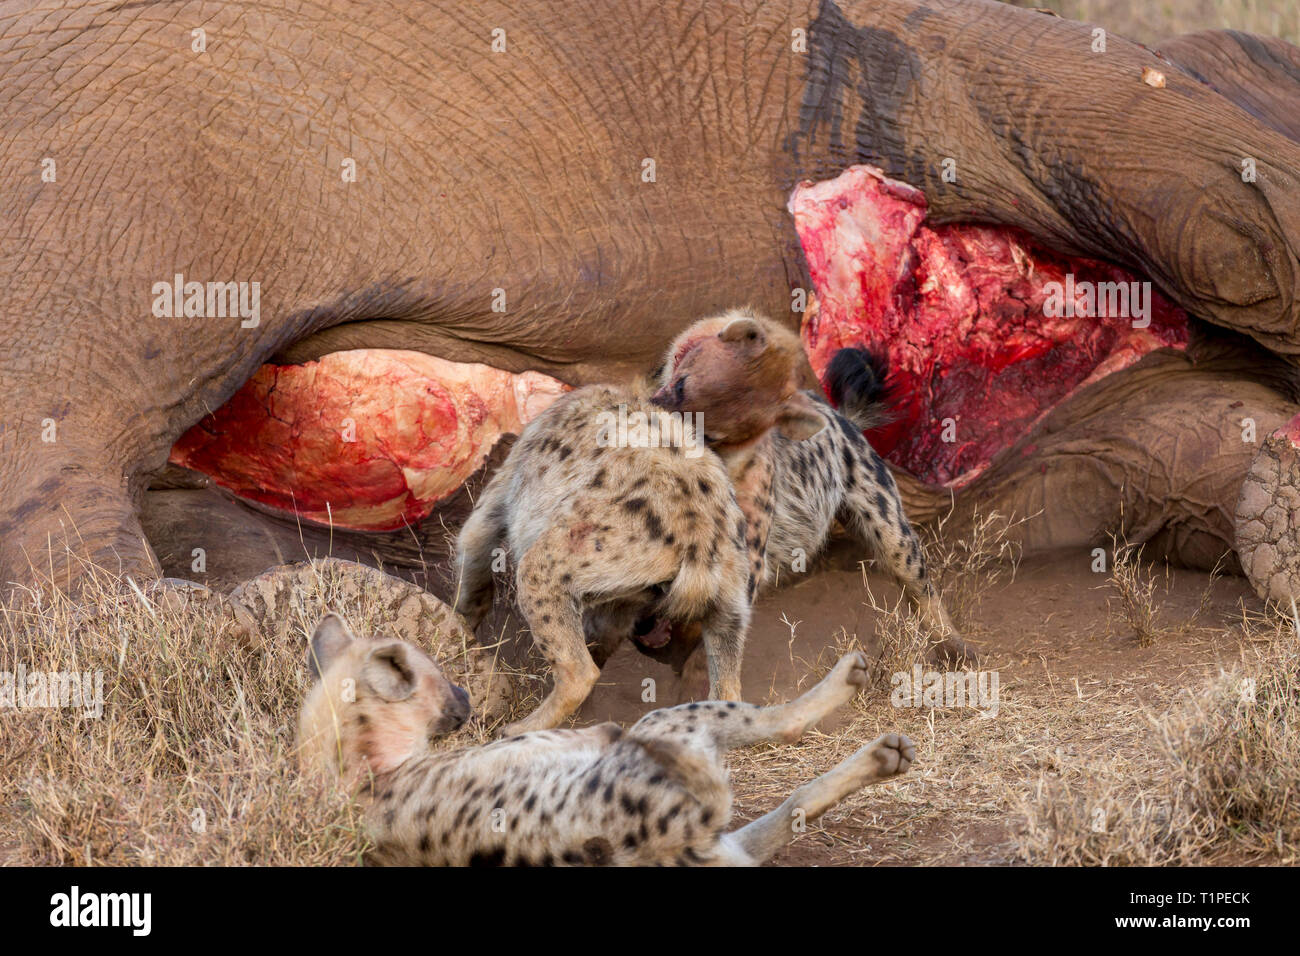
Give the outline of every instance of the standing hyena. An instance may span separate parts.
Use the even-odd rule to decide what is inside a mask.
[[[727,750],[766,741],[793,742],[814,724],[850,700],[866,680],[864,656],[850,653],[815,688],[788,704],[769,707],[709,700],[651,712],[626,732],[611,722],[579,730],[538,731],[467,749],[432,753],[429,740],[459,726],[465,717],[464,693],[450,684],[431,657],[399,640],[356,640],[338,616],[328,615],[315,630],[307,662],[315,680],[299,715],[299,760],[304,772],[320,772],[361,788],[369,800],[365,823],[375,846],[369,862],[400,865],[757,865],[791,842],[795,819],[814,820],[842,799],[864,787],[905,773],[916,756],[910,739],[886,733],[796,791],[776,809],[735,831],[726,832],[732,802],[723,756]]]
[[[934,641],[936,655],[951,662],[975,655],[953,627],[928,572],[921,543],[906,518],[895,481],[883,459],[872,448],[861,432],[881,422],[886,369],[863,349],[840,349],[828,368],[828,384],[838,412],[813,393],[800,393],[806,417],[816,420],[794,439],[776,429],[736,445],[734,437],[706,428],[709,445],[727,462],[750,530],[750,556],[759,582],[770,581],[799,554],[812,558],[823,547],[837,519],[865,547],[880,560],[918,610]],[[670,345],[653,403],[668,410],[686,412],[704,408],[726,420],[730,416],[724,402],[744,403],[745,396],[734,391],[736,347],[714,335],[718,319],[693,324]],[[689,648],[678,648],[672,659],[679,663]],[[767,328],[770,320],[758,319]]]
[[[553,689],[535,712],[505,733],[555,727],[584,701],[598,677],[601,663],[643,618],[698,622],[707,660],[711,698],[738,700],[741,652],[748,625],[752,574],[746,522],[724,463],[705,447],[703,433],[761,434],[777,426],[797,434],[807,426],[803,401],[786,406],[795,389],[797,346],[769,331],[749,313],[728,313],[713,332],[736,359],[729,368],[731,388],[745,396],[744,403],[695,408],[696,417],[652,407],[642,389],[595,385],[566,394],[526,427],[463,527],[457,542],[458,590],[456,607],[473,630],[490,607],[494,590],[493,561],[504,544],[515,561],[518,602],[534,641],[552,669]]]

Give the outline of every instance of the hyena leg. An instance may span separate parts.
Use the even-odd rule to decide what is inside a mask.
[[[926,628],[936,640],[934,652],[939,659],[955,663],[965,659],[975,660],[975,652],[961,637],[954,626],[928,573],[924,551],[918,537],[905,516],[901,499],[894,481],[883,461],[868,445],[857,449],[857,481],[846,494],[840,517],[848,530],[877,557],[902,588],[911,605],[917,609]]]
[[[618,541],[609,530],[602,531],[590,521],[577,517],[554,525],[541,535],[520,559],[517,577],[519,609],[526,619],[536,646],[551,667],[553,688],[533,715],[505,730],[509,734],[554,727],[574,712],[587,698],[600,673],[589,649],[583,618],[587,607],[629,602],[634,606],[645,600],[649,589],[667,584],[679,570],[679,561],[673,549],[665,544],[642,541],[635,548],[630,541]]]
[[[890,733],[881,736],[843,761],[827,773],[798,788],[779,807],[753,822],[720,838],[722,847],[732,851],[733,862],[763,863],[791,842],[795,831],[793,820],[813,821],[846,797],[866,786],[887,780],[905,773],[915,759],[914,745],[905,735]]]
[[[749,625],[750,609],[745,590],[740,590],[721,601],[700,621],[709,679],[709,696],[711,700],[738,701],[742,698],[740,676],[744,645]]]
[[[744,539],[748,562],[748,585],[747,594],[749,605],[753,604],[766,573],[766,549],[772,522],[772,478],[773,458],[770,433],[744,462],[732,464],[733,490],[740,510],[745,519]]]
[[[507,482],[503,471],[499,471],[485,488],[475,508],[463,526],[457,540],[457,585],[455,610],[462,615],[472,634],[491,607],[494,593],[493,551],[505,547],[506,514],[508,509]]]
[[[569,555],[563,548],[563,540],[568,534],[549,532],[540,537],[520,560],[517,575],[517,597],[519,608],[526,620],[535,645],[550,667],[553,687],[537,709],[526,718],[503,729],[504,736],[556,727],[583,703],[599,678],[599,671],[587,647],[584,632],[582,602],[571,586],[573,571]]]
[[[826,677],[806,693],[786,704],[766,707],[728,701],[702,701],[654,711],[641,719],[631,730],[637,736],[661,736],[699,748],[719,752],[773,740],[790,743],[798,739],[812,726],[850,701],[866,683],[868,661],[862,653],[855,652],[842,657]]]

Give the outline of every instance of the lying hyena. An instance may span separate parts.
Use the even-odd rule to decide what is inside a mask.
[[[698,702],[649,713],[626,732],[611,722],[580,730],[539,731],[457,751],[430,753],[429,740],[458,726],[465,719],[464,693],[450,684],[432,659],[412,645],[396,640],[356,640],[339,617],[330,614],[316,627],[308,657],[309,670],[317,677],[299,715],[299,760],[304,772],[325,772],[367,792],[366,823],[375,847],[369,861],[388,865],[757,865],[791,842],[794,818],[813,820],[857,789],[904,774],[916,757],[910,739],[894,732],[877,738],[825,774],[798,788],[780,807],[740,829],[726,833],[732,798],[722,755],[728,750],[770,740],[794,742],[811,726],[850,700],[866,680],[864,656],[850,653],[812,690],[786,705],[764,707],[721,701]]]
[[[551,667],[554,687],[532,715],[505,730],[507,734],[555,727],[583,703],[598,678],[600,664],[645,618],[698,622],[706,655],[711,699],[739,700],[741,654],[749,622],[752,574],[746,520],[721,459],[708,451],[692,417],[651,406],[643,388],[592,385],[564,395],[527,426],[481,496],[457,541],[458,589],[456,607],[473,631],[490,607],[494,590],[493,555],[504,543],[515,560],[518,603],[536,645]],[[785,330],[771,331],[746,312],[719,318],[712,334],[727,347],[730,388],[746,397],[738,406],[696,407],[706,433],[731,437],[781,428],[800,436],[812,425],[802,399],[794,402],[798,342]],[[613,421],[638,422],[637,435],[613,436]]]
[[[905,515],[897,486],[886,464],[861,433],[882,421],[885,371],[865,349],[841,349],[828,367],[828,385],[839,412],[811,392],[799,393],[816,422],[795,440],[775,429],[736,444],[732,436],[714,433],[708,426],[710,417],[729,418],[725,398],[743,404],[745,396],[734,391],[736,348],[714,334],[726,317],[695,323],[675,340],[668,350],[653,403],[668,410],[686,412],[707,408],[705,427],[710,447],[728,464],[740,504],[748,519],[750,558],[760,582],[771,582],[797,553],[811,558],[823,548],[834,524],[838,519],[899,583],[934,638],[938,657],[953,661],[974,655],[953,627],[928,572],[924,552]],[[768,319],[754,317],[772,335],[787,334]]]

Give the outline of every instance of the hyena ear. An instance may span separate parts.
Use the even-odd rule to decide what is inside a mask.
[[[313,679],[319,679],[332,663],[355,639],[346,622],[338,614],[328,613],[317,625],[310,640],[307,665],[309,673]]]
[[[730,321],[718,334],[719,339],[726,342],[737,342],[748,341],[761,344],[765,337],[759,322],[752,316],[743,315]]]
[[[394,702],[410,698],[415,691],[417,682],[411,648],[399,641],[377,646],[371,653],[362,672],[366,685],[385,701]]]
[[[796,441],[804,441],[821,432],[827,426],[827,418],[818,408],[816,403],[803,391],[795,391],[782,405],[778,412],[775,427],[786,437]]]

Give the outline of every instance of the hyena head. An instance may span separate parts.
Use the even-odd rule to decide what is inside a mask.
[[[697,321],[675,339],[668,351],[657,391],[650,401],[670,411],[700,413],[700,424],[711,445],[737,445],[759,439],[775,426],[795,439],[807,437],[824,427],[824,419],[811,408],[809,400],[798,389],[803,352],[797,335],[747,307]]]
[[[427,752],[430,740],[461,727],[471,712],[467,693],[447,680],[434,660],[413,645],[397,639],[358,640],[338,614],[327,614],[315,628],[308,652],[308,671],[316,679],[301,709],[299,723],[299,762],[304,771],[317,769],[355,784],[368,773],[388,773],[412,757]]]

